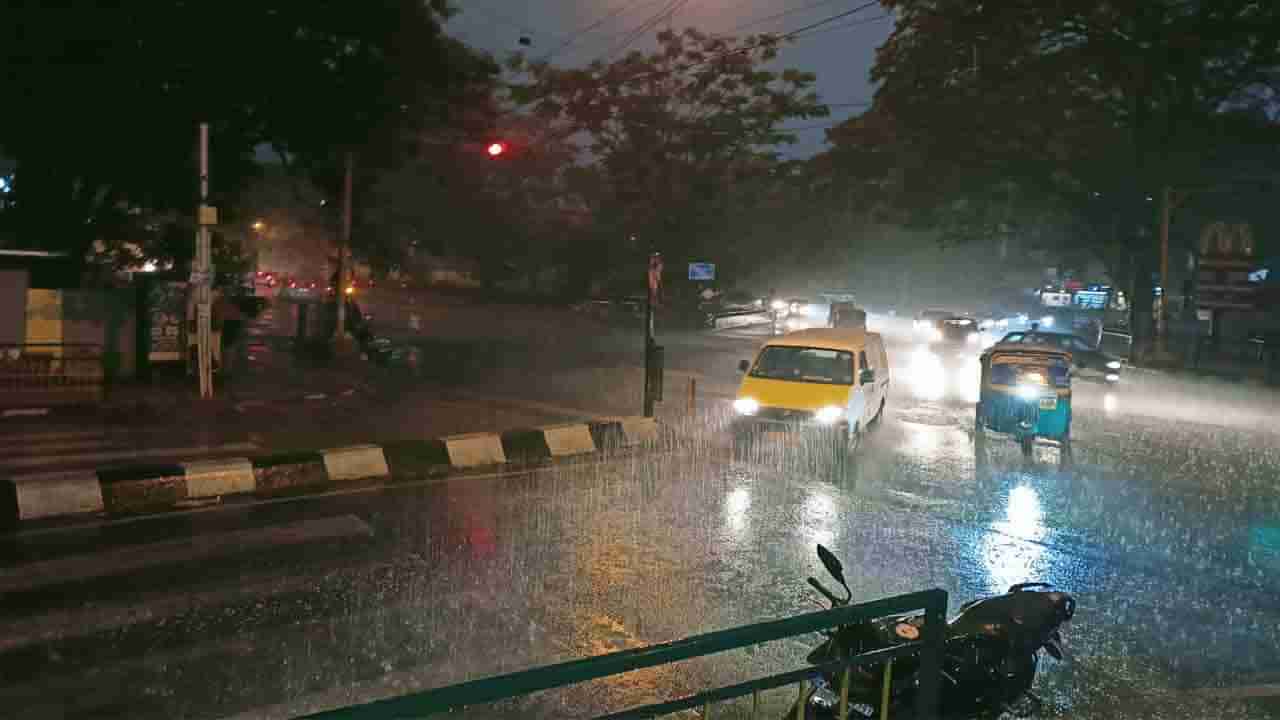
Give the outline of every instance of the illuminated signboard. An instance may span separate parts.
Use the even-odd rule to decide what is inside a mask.
[[[1076,292],[1072,299],[1073,305],[1080,308],[1090,310],[1105,310],[1107,306],[1109,298],[1109,293],[1105,291],[1084,290]]]
[[[1041,302],[1044,307],[1069,307],[1071,304],[1072,294],[1068,292],[1054,292],[1046,291],[1041,293]]]

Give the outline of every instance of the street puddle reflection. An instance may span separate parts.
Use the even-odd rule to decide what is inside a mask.
[[[1041,570],[1041,561],[1046,549],[1038,543],[1046,536],[1047,530],[1043,522],[1044,517],[1039,496],[1035,489],[1026,485],[1018,485],[1010,490],[1007,498],[1005,519],[991,523],[992,532],[983,533],[981,550],[990,590],[999,593],[1005,592],[1012,584],[1036,580],[1033,575]]]
[[[742,535],[747,525],[747,515],[751,505],[751,493],[746,487],[737,487],[727,495],[725,503],[725,515],[728,526],[735,536]]]
[[[812,543],[828,545],[832,543],[835,537],[834,528],[837,520],[835,502],[829,493],[821,489],[814,489],[805,500],[804,516],[804,531]]]

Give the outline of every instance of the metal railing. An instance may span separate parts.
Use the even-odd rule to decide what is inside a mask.
[[[797,720],[803,720],[810,681],[823,672],[841,677],[837,717],[847,717],[851,667],[884,663],[880,718],[888,718],[893,661],[897,657],[920,654],[916,700],[917,718],[937,718],[947,592],[934,589],[708,633],[667,643],[606,654],[374,701],[306,716],[310,720],[400,720],[458,711],[466,707],[495,703],[543,691],[836,628],[845,625],[922,610],[926,620],[917,640],[816,666],[810,666],[671,700],[601,716],[596,720],[616,720],[657,717],[699,707],[707,718],[712,704],[752,695],[753,699],[752,718],[759,718],[759,692],[797,684],[797,701],[793,707]]]
[[[12,407],[33,404],[61,404],[99,401],[104,397],[106,377],[102,345],[83,343],[21,343],[17,344],[0,344],[0,404]]]

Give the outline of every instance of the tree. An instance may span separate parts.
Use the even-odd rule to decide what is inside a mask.
[[[567,137],[587,137],[584,148],[604,191],[595,195],[600,205],[592,208],[598,219],[610,222],[609,234],[617,244],[632,236],[640,238],[637,254],[646,246],[681,255],[727,255],[733,246],[718,235],[730,217],[741,208],[739,191],[752,180],[768,176],[778,165],[776,146],[795,140],[783,123],[789,119],[822,117],[828,113],[812,89],[814,75],[790,69],[774,72],[762,66],[776,58],[779,39],[769,36],[753,36],[741,40],[710,35],[691,29],[679,33],[667,31],[657,34],[658,50],[648,55],[636,51],[610,63],[596,62],[582,69],[562,69],[516,57],[509,67],[528,79],[514,90],[513,99],[550,125],[563,128]]]
[[[302,2],[298,0],[232,0],[222,3],[130,0],[124,3],[6,3],[0,28],[0,97],[7,99],[0,120],[0,150],[17,161],[13,209],[4,219],[22,244],[68,250],[77,258],[96,240],[114,241],[109,216],[118,208],[191,213],[196,202],[195,137],[197,122],[210,121],[214,201],[226,208],[242,180],[254,173],[254,149],[270,146],[285,160],[327,183],[335,152],[360,146],[368,168],[392,160],[408,129],[440,124],[448,106],[472,77],[493,74],[493,64],[441,34],[444,1],[397,0],[371,4]]]
[[[1216,132],[1226,108],[1263,88],[1276,86],[1275,66],[1280,65],[1280,6],[1236,0],[1212,3],[1187,3],[1170,0],[1091,0],[1047,6],[1033,0],[977,4],[954,0],[887,0],[886,7],[898,16],[895,31],[878,52],[872,76],[880,85],[870,116],[832,133],[832,140],[848,154],[867,153],[891,128],[893,169],[881,177],[894,188],[894,206],[956,238],[988,236],[1002,228],[1054,227],[1105,231],[1089,242],[1100,248],[1129,243],[1137,226],[1150,226],[1157,215],[1146,199],[1162,184],[1204,182],[1203,162],[1226,137]],[[1095,217],[1098,197],[1108,198],[1107,219]]]

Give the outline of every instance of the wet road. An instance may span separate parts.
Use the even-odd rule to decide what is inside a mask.
[[[796,447],[743,464],[728,459],[721,412],[736,360],[755,340],[729,337],[671,341],[674,370],[701,374],[700,417],[688,422],[687,446],[660,454],[502,478],[476,478],[219,509],[108,526],[12,537],[0,544],[5,613],[0,634],[0,707],[23,709],[19,717],[278,717],[783,616],[817,607],[804,578],[819,571],[812,545],[822,541],[842,558],[858,599],[935,587],[948,589],[953,604],[1027,580],[1049,581],[1077,595],[1081,607],[1067,633],[1068,661],[1045,661],[1038,688],[1049,704],[1046,716],[1076,718],[1279,717],[1274,699],[1245,697],[1280,678],[1280,536],[1277,437],[1249,419],[1274,401],[1256,391],[1188,385],[1137,375],[1117,390],[1078,384],[1076,466],[1061,472],[1050,448],[1026,464],[1013,444],[994,443],[984,464],[972,452],[972,405],[911,376],[907,338],[894,336],[895,384],[887,419],[847,474],[811,467]],[[576,717],[799,666],[810,638],[533,699],[529,704],[473,712],[470,717]],[[600,362],[566,380],[522,385],[494,369],[484,392],[520,391],[531,402],[590,404],[627,385],[627,366]],[[1161,392],[1172,410],[1170,420],[1150,416]],[[151,559],[114,573],[112,561],[139,556]],[[183,560],[191,547],[207,548],[199,564]]]

